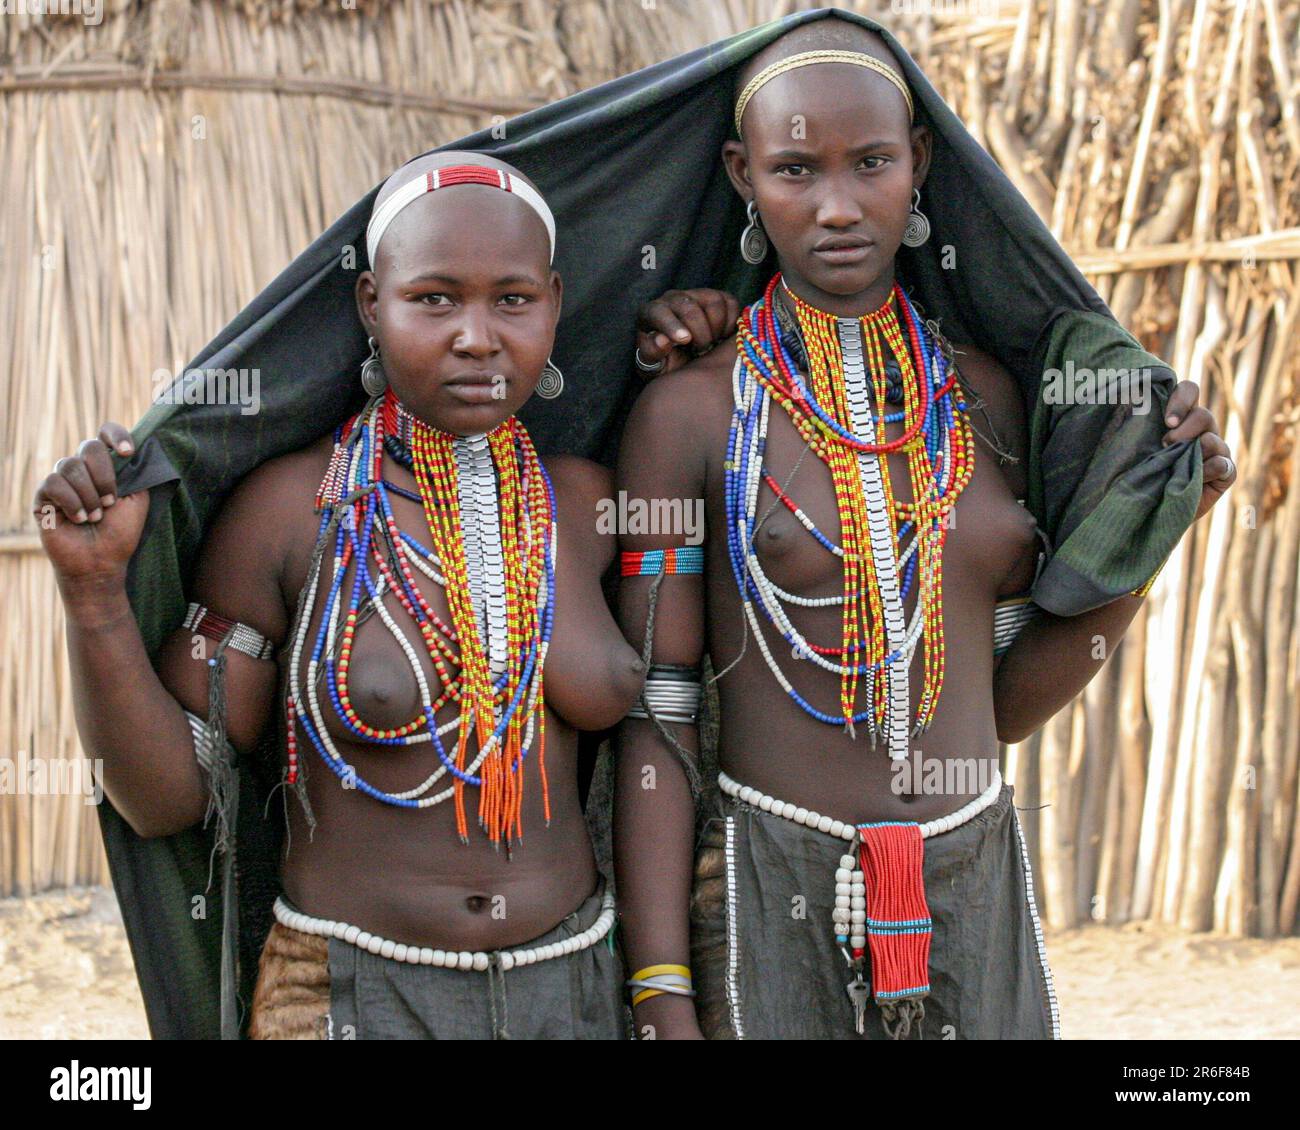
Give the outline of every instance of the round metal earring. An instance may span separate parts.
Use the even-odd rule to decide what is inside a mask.
[[[377,339],[370,337],[369,342],[371,353],[364,361],[361,368],[361,382],[364,390],[369,397],[373,398],[385,394],[388,382],[379,355]]]
[[[747,205],[746,212],[748,223],[741,236],[741,256],[748,264],[761,264],[768,254],[769,243],[757,212],[756,203],[751,199]]]
[[[563,393],[564,381],[562,373],[552,360],[548,358],[535,389],[537,395],[545,399],[555,399]]]
[[[920,196],[919,189],[914,188],[912,209],[907,221],[901,242],[908,247],[916,247],[922,245],[929,239],[931,230],[928,218],[919,210]]]

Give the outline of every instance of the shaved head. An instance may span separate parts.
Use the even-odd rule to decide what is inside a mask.
[[[894,285],[894,260],[910,221],[913,202],[928,173],[933,141],[929,126],[918,122],[900,59],[881,33],[838,16],[810,21],[789,30],[738,68],[735,116],[742,138],[723,142],[722,155],[729,179],[741,199],[754,208],[751,224],[776,252],[781,275],[800,296],[837,316],[857,316],[886,302]],[[830,57],[799,58],[813,52],[830,53]]]
[[[854,22],[832,17],[802,24],[788,32],[757,53],[742,66],[737,73],[733,99],[738,99],[745,86],[761,71],[771,64],[801,53],[818,50],[838,50],[858,52],[872,57],[886,64],[905,82],[901,66],[879,33]],[[754,98],[762,98],[762,90]],[[894,97],[903,97],[896,91]]]

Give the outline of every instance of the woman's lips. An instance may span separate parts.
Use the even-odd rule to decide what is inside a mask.
[[[467,404],[486,404],[504,399],[505,379],[499,375],[486,375],[482,377],[472,377],[456,378],[446,383],[443,387],[452,395]]]
[[[838,265],[858,263],[869,255],[873,245],[869,243],[838,246],[820,249],[814,248],[812,253],[829,263]]]

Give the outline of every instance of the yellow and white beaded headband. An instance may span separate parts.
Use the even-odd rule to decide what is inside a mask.
[[[872,56],[859,52],[843,50],[817,50],[796,54],[773,63],[761,70],[745,87],[737,100],[735,114],[736,130],[740,133],[741,120],[747,104],[757,91],[770,80],[785,72],[805,66],[820,63],[847,63],[867,68],[883,76],[901,92],[908,106],[910,122],[914,120],[914,106],[911,93],[906,84],[894,69]]]

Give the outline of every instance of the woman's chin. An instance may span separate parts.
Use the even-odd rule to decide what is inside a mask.
[[[445,414],[443,423],[439,425],[441,429],[460,436],[476,435],[493,431],[510,417],[511,413],[502,411],[499,406],[491,407],[485,406],[480,409],[463,410]]]
[[[440,403],[426,414],[414,408],[415,413],[432,427],[458,435],[475,435],[491,431],[510,418],[515,413],[510,403],[499,398],[479,402],[448,398],[440,398]]]
[[[881,276],[879,262],[874,255],[867,259],[838,265],[829,262],[819,255],[812,254],[799,261],[787,264],[784,273],[787,282],[797,295],[801,288],[814,288],[823,294],[844,297],[860,294],[872,287]]]
[[[866,268],[860,263],[837,267],[820,264],[810,265],[809,273],[805,276],[807,280],[824,293],[841,297],[849,297],[861,294],[873,288],[880,281],[880,274],[874,267]]]

